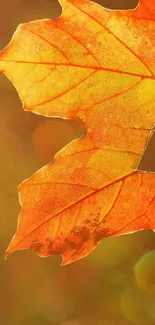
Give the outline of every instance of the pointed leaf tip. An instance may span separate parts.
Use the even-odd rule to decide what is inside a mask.
[[[6,261],[9,255],[9,252],[7,250],[4,255],[4,258]]]

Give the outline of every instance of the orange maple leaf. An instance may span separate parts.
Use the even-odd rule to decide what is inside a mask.
[[[57,116],[64,118],[80,119],[86,127],[86,133],[82,138],[74,140],[59,152],[51,163],[37,171],[34,175],[19,186],[19,195],[22,208],[16,233],[5,255],[17,250],[24,249],[31,249],[41,256],[60,254],[63,258],[63,265],[85,256],[95,248],[103,238],[131,232],[146,228],[155,229],[155,174],[137,171],[136,168],[141,158],[149,139],[153,133],[153,125],[155,121],[155,21],[155,0],[141,0],[138,7],[134,10],[122,11],[114,11],[108,10],[88,0],[62,0],[63,12],[62,16],[55,21],[47,19],[23,24],[19,26],[10,43],[0,54],[0,68],[12,82],[16,88],[23,103],[25,110],[51,117]]]

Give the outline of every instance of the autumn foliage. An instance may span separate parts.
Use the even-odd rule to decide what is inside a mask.
[[[17,250],[32,248],[39,256],[62,255],[64,265],[85,256],[95,248],[103,238],[136,231],[146,228],[155,229],[155,174],[137,171],[136,169],[148,142],[153,133],[153,126],[155,122],[155,54],[154,44],[155,40],[155,0],[141,0],[136,10],[120,11],[110,11],[88,0],[62,0],[63,13],[59,19],[53,21],[48,19],[31,22],[19,26],[10,43],[0,54],[0,69],[12,82],[16,88],[26,110],[49,117],[57,117],[81,120],[86,128],[86,133],[83,137],[73,141],[56,154],[53,161],[39,170],[34,175],[19,186],[19,196],[22,209],[19,218],[17,231],[5,255]]]

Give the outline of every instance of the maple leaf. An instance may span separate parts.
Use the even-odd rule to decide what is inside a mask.
[[[52,117],[58,116],[62,118],[80,119],[86,127],[86,134],[81,138],[73,141],[56,154],[52,162],[38,171],[34,175],[19,186],[19,197],[22,208],[19,217],[17,231],[5,255],[17,250],[32,248],[39,256],[62,255],[64,265],[85,256],[95,248],[103,238],[136,231],[146,228],[155,229],[155,174],[137,171],[136,169],[148,142],[153,133],[153,125],[155,121],[155,50],[154,46],[155,38],[155,1],[141,0],[136,10],[120,11],[122,10],[111,11],[87,0],[62,0],[63,12],[62,16],[55,21],[47,19],[23,24],[19,26],[10,43],[0,54],[0,68],[15,86],[23,103],[24,109],[39,114]]]

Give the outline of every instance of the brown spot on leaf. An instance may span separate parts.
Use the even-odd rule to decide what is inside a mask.
[[[70,232],[69,236],[63,239],[61,239],[57,237],[55,241],[49,240],[49,238],[45,239],[48,244],[48,255],[63,255],[65,251],[66,252],[72,250],[76,250],[82,246],[82,244],[88,240],[90,236],[90,231],[84,227],[82,226],[77,226]]]
[[[38,240],[34,240],[33,243],[33,245],[37,245],[38,244]]]
[[[32,250],[39,254],[43,252],[43,246],[44,248],[43,244],[39,243],[38,240],[37,240],[33,241],[33,242],[31,246],[31,250]]]
[[[88,220],[87,218],[84,222],[84,223],[89,224],[90,222],[89,218]]]
[[[82,242],[86,242],[89,238],[90,234],[90,231],[88,229],[84,228],[82,228],[79,234],[80,238]]]
[[[50,241],[49,240],[48,251],[48,255],[61,255],[63,252],[64,251],[62,243],[58,240],[56,241],[58,242]]]
[[[94,236],[94,240],[95,244],[99,243],[103,238],[108,236],[109,230],[109,229],[107,226],[106,228],[100,229],[95,231]]]
[[[66,238],[65,237],[65,242],[68,247],[68,248],[73,249],[77,249],[77,243],[70,239]]]
[[[88,240],[90,235],[90,231],[85,227],[81,226],[76,226],[76,228],[75,226],[71,232],[71,236],[72,235],[74,236],[74,240],[76,241],[80,241],[84,242]]]
[[[79,226],[75,226],[72,230],[71,233],[72,233],[76,235],[80,232],[80,227]]]

